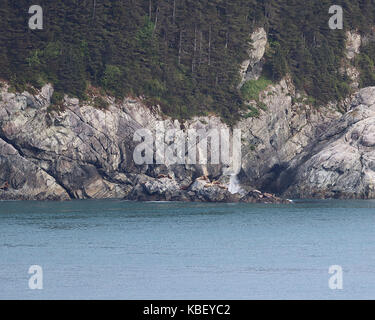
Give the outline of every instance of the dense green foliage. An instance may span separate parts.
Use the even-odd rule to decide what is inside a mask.
[[[375,84],[375,42],[370,42],[370,43],[362,48],[362,51],[356,60],[356,64],[358,69],[361,70],[361,74],[360,85],[361,87],[374,86]]]
[[[264,26],[270,36],[263,76],[274,81],[289,73],[297,87],[320,103],[344,97],[349,91],[348,80],[338,72],[344,53],[345,30],[329,30],[328,25],[328,8],[333,4],[343,5],[346,30],[355,28],[365,33],[371,25],[375,25],[375,0],[344,0],[332,2],[327,0],[312,0],[307,2],[298,0],[70,0],[59,1],[41,0],[37,2],[44,9],[44,29],[32,31],[28,27],[28,8],[35,2],[24,0],[1,0],[0,11],[0,77],[7,79],[18,89],[31,85],[38,87],[47,82],[52,82],[59,93],[63,92],[85,99],[88,85],[98,87],[117,97],[144,95],[151,103],[159,103],[167,114],[177,117],[183,117],[210,112],[218,113],[230,122],[236,119],[240,108],[244,108],[244,99],[252,95],[254,83],[246,84],[242,92],[238,89],[240,64],[246,58],[250,32],[258,26]],[[366,50],[358,59],[357,64],[363,71],[361,85],[374,85],[374,44],[369,44]]]

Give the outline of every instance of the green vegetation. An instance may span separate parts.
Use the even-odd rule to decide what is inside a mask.
[[[263,110],[263,111],[267,111],[268,108],[266,104],[262,102],[258,102],[258,104],[257,104],[259,108]]]
[[[372,42],[367,45],[363,47],[360,54],[356,60],[356,65],[359,70],[361,75],[360,82],[360,86],[363,87],[371,86],[375,86],[375,42]]]
[[[338,0],[334,3],[344,7],[345,30],[328,29],[328,9],[333,3],[327,0],[312,0],[307,2],[298,0],[79,0],[54,1],[41,0],[37,3],[44,9],[44,30],[29,31],[27,10],[32,3],[27,0],[3,0],[0,7],[0,78],[10,81],[13,89],[18,91],[30,84],[38,88],[50,81],[57,91],[88,100],[87,88],[94,86],[117,98],[128,96],[144,96],[149,104],[159,103],[165,113],[177,118],[186,118],[196,115],[204,115],[212,112],[220,115],[229,123],[237,120],[246,100],[257,97],[269,80],[274,82],[289,73],[296,87],[314,99],[317,105],[343,97],[349,93],[348,79],[338,72],[344,53],[345,31],[354,28],[365,34],[375,23],[375,0]],[[260,81],[246,84],[242,91],[238,90],[240,65],[248,54],[250,33],[259,26],[265,28],[270,39],[265,56],[264,74]],[[374,85],[374,49],[372,44],[356,61],[363,72],[360,85]]]
[[[292,103],[295,104],[297,103],[311,105],[311,106],[315,106],[317,105],[317,101],[314,97],[310,96],[303,95],[297,98],[295,97],[292,97]]]
[[[245,115],[245,118],[256,118],[260,116],[260,112],[257,107],[253,105],[249,105],[248,108],[251,111],[249,112]]]
[[[107,110],[109,107],[109,103],[101,97],[95,97],[92,102],[93,106],[98,109],[103,110]]]
[[[252,100],[259,101],[259,96],[261,92],[267,88],[272,82],[264,77],[261,77],[257,80],[250,80],[245,83],[241,88],[242,96],[244,99],[249,101]]]
[[[59,92],[55,90],[51,98],[51,103],[48,109],[48,112],[57,111],[55,112],[60,112],[64,110],[65,109],[64,104],[64,93]]]

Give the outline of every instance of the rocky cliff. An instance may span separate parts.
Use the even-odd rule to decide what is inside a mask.
[[[51,200],[119,198],[134,200],[230,201],[259,202],[284,202],[272,194],[292,198],[375,198],[375,87],[359,90],[341,104],[335,103],[319,108],[310,105],[307,97],[297,92],[289,79],[285,78],[278,83],[270,85],[262,91],[257,102],[267,107],[260,109],[257,116],[244,118],[231,129],[242,129],[242,154],[241,169],[238,175],[242,192],[230,192],[231,177],[225,174],[224,165],[135,165],[133,156],[135,146],[134,135],[138,129],[146,129],[155,132],[161,120],[167,128],[176,130],[224,129],[229,127],[214,115],[181,122],[163,116],[158,107],[148,107],[141,98],[118,101],[110,97],[103,97],[105,106],[95,105],[65,96],[62,108],[51,107],[52,85],[46,85],[36,93],[11,93],[7,83],[3,81],[0,91],[0,199]],[[249,59],[243,63],[241,70],[243,81],[259,78],[267,40],[264,30],[258,30],[252,35],[253,49],[249,51]],[[347,64],[359,50],[357,37],[349,34]],[[356,79],[355,73],[352,69],[354,88]]]
[[[361,90],[352,101],[349,112],[332,122],[330,126],[297,157],[289,163],[288,167],[279,178],[280,184],[288,174],[293,177],[290,186],[284,185],[285,193],[294,197],[335,198],[358,198],[362,199],[375,198],[375,87],[370,87]]]
[[[135,133],[138,129],[148,129],[154,132],[161,120],[168,129],[194,129],[227,128],[218,117],[210,117],[195,119],[183,123],[163,118],[158,108],[149,108],[139,100],[127,99],[118,104],[108,98],[109,106],[105,109],[80,104],[78,100],[65,97],[64,110],[54,110],[51,106],[52,87],[48,85],[35,95],[27,93],[9,93],[7,84],[3,82],[1,92],[0,115],[0,199],[32,199],[45,200],[123,198],[135,200],[228,201],[265,202],[283,202],[271,194],[265,194],[250,188],[243,195],[229,193],[230,177],[223,175],[223,167],[219,165],[147,165],[137,166],[134,162],[133,153],[137,144],[133,141]]]

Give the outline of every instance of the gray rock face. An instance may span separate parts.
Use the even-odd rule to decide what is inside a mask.
[[[356,66],[354,62],[356,57],[360,52],[361,46],[367,43],[371,39],[367,36],[361,37],[363,36],[353,29],[352,31],[347,31],[346,36],[346,48],[345,57],[347,58],[342,61],[342,65],[340,69],[340,72],[347,75],[351,81],[350,86],[354,89],[358,89],[360,84],[360,73]]]
[[[292,98],[295,94],[294,89],[290,82],[286,80],[282,80],[279,84],[268,87],[264,93],[261,100],[267,106],[267,110],[261,111],[260,118],[251,118],[242,121],[237,125],[242,131],[242,137],[243,141],[242,148],[242,172],[240,177],[242,183],[251,185],[261,190],[265,190],[270,192],[279,193],[286,182],[278,179],[279,175],[288,168],[289,164],[330,125],[333,120],[338,118],[342,115],[332,107],[328,106],[322,112],[315,107],[311,107],[301,102],[294,102]]]
[[[356,55],[360,53],[360,48],[362,44],[362,38],[361,36],[358,32],[354,31],[348,31],[346,34],[346,39],[347,37],[346,44],[346,57],[350,60],[352,60]]]
[[[19,152],[14,147],[0,138],[0,181],[6,181],[2,186],[9,185],[10,187],[2,187],[0,191],[0,199],[7,200],[19,199],[20,200],[66,200],[70,199],[68,193],[58,184],[57,184],[55,179],[42,169],[30,161],[21,156]]]
[[[290,203],[289,201],[279,198],[274,195],[260,192],[256,190],[249,190],[243,194],[233,194],[228,191],[228,186],[216,181],[217,182],[212,182],[206,177],[197,178],[190,186],[180,186],[173,178],[169,177],[152,178],[152,177],[144,175],[138,175],[136,183],[130,194],[127,198],[130,200],[145,201],[174,201],[197,202],[235,202],[258,203]]]
[[[53,90],[50,86],[45,86],[38,95],[32,97],[29,93],[15,94],[8,93],[5,85],[1,90],[0,118],[0,199],[52,199],[57,200],[80,199],[124,198],[136,200],[228,201],[234,197],[228,192],[226,185],[209,185],[209,182],[200,187],[190,187],[198,177],[204,175],[219,178],[223,173],[223,167],[219,165],[144,165],[138,166],[134,163],[133,154],[137,143],[133,141],[137,129],[148,129],[155,133],[162,118],[158,108],[148,108],[140,101],[126,100],[118,104],[109,99],[110,107],[106,110],[100,110],[88,105],[80,105],[78,100],[65,97],[65,111],[53,111],[50,107],[50,100]],[[212,129],[218,130],[228,128],[218,117],[206,117],[189,121],[182,124],[171,119],[163,119],[165,129],[201,129],[207,132]]]
[[[285,193],[296,197],[339,198],[375,198],[375,86],[361,90],[353,101],[350,111],[337,120],[333,122],[329,129],[320,136],[315,144],[309,147],[291,164],[289,171],[295,171],[295,178],[292,184]]]
[[[262,28],[257,28],[251,35],[251,48],[248,53],[249,58],[243,62],[241,66],[240,73],[242,81],[241,82],[241,86],[245,82],[249,80],[256,80],[260,77],[262,70],[262,65],[263,67],[262,61],[265,51],[268,40],[266,31]]]
[[[272,194],[280,194],[286,197],[321,197],[375,198],[375,151],[375,88],[363,88],[351,102],[350,110],[344,115],[337,112],[334,105],[319,109],[310,107],[295,93],[290,81],[284,79],[279,84],[270,86],[262,93],[260,101],[267,106],[267,110],[261,112],[259,117],[241,120],[236,126],[242,133],[242,167],[239,177],[246,193],[233,195],[228,190],[228,177],[224,173],[225,165],[136,165],[133,160],[133,152],[137,143],[133,141],[135,131],[142,128],[157,131],[159,121],[164,120],[166,129],[224,129],[228,127],[214,116],[193,119],[183,123],[162,117],[157,107],[148,108],[139,100],[128,99],[118,103],[108,98],[109,106],[107,110],[96,109],[89,105],[80,105],[77,99],[65,98],[65,111],[51,111],[50,98],[53,92],[52,87],[47,85],[37,95],[8,93],[6,85],[1,89],[0,114],[0,199],[51,199],[55,200],[82,199],[123,198],[134,200],[168,200],[232,202],[284,202]]]
[[[45,86],[39,96],[29,97],[27,93],[23,94],[8,94],[3,89],[2,100],[0,107],[0,138],[19,152],[13,160],[2,151],[0,155],[3,164],[10,163],[15,168],[25,167],[24,163],[29,163],[30,169],[19,170],[17,178],[20,182],[15,182],[13,174],[15,169],[10,171],[10,167],[1,166],[1,176],[0,181],[7,181],[12,185],[6,196],[10,198],[12,194],[22,194],[23,187],[28,188],[43,189],[37,194],[45,192],[49,197],[58,199],[75,198],[121,198],[126,196],[129,191],[129,183],[125,169],[132,170],[130,149],[131,149],[134,130],[140,126],[123,111],[111,105],[109,112],[102,111],[88,106],[78,106],[78,99],[66,99],[66,109],[63,113],[52,112],[48,110],[50,98],[53,91],[50,86]],[[30,174],[30,170],[41,172],[37,181]],[[52,178],[59,187],[55,190],[51,189]],[[144,112],[146,109],[142,104]]]

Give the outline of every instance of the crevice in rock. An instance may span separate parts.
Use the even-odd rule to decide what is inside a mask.
[[[0,139],[1,139],[5,142],[13,147],[18,153],[21,157],[27,161],[29,161],[34,165],[40,170],[44,172],[55,180],[56,184],[57,184],[68,194],[71,199],[75,199],[74,198],[73,194],[69,191],[69,189],[65,187],[61,181],[55,177],[52,173],[42,168],[33,161],[32,161],[28,158],[20,147],[15,143],[9,139],[5,136],[3,130],[2,132],[2,128],[0,128]]]

